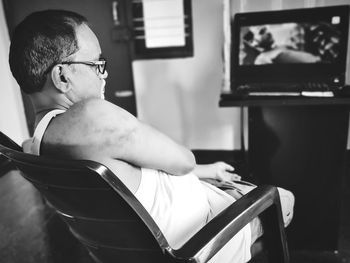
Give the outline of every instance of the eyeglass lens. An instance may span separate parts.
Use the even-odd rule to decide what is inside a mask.
[[[104,59],[101,59],[100,61],[105,63],[98,65],[98,69],[101,74],[104,74],[106,69],[107,63],[108,62]]]

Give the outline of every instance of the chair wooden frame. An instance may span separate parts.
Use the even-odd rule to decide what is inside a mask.
[[[103,165],[94,161],[80,160],[58,160],[41,156],[36,156],[24,153],[12,148],[10,144],[5,146],[1,139],[0,144],[0,154],[4,156],[9,160],[21,171],[23,176],[33,184],[69,226],[71,232],[83,243],[98,262],[112,262],[111,257],[114,252],[120,255],[126,255],[125,262],[131,262],[129,257],[140,256],[144,262],[155,262],[160,259],[164,262],[206,262],[216,254],[232,237],[254,218],[258,216],[262,217],[268,252],[269,262],[274,263],[289,262],[289,254],[283,224],[279,195],[276,187],[270,186],[260,186],[255,189],[228,207],[206,225],[181,247],[177,249],[171,247],[156,224],[148,213],[124,184],[120,181],[116,175]],[[98,212],[99,208],[89,204],[81,203],[75,207],[73,203],[78,201],[73,198],[67,203],[66,194],[58,194],[60,190],[68,192],[75,189],[81,193],[91,188],[102,193],[101,194],[115,199],[115,203],[120,207],[121,214],[114,212],[114,207],[109,207],[111,211]],[[141,245],[134,251],[126,247],[121,248],[121,241],[110,233],[114,228],[119,234],[126,225],[131,226],[128,231],[135,231],[142,234],[143,242],[136,241],[136,246]],[[111,224],[105,228],[105,233],[98,234],[90,230],[98,224],[105,225]],[[129,243],[128,236],[121,235],[121,239],[125,239]],[[101,200],[109,206],[114,206],[105,200]],[[67,173],[71,179],[67,181]],[[148,255],[151,260],[146,260]],[[265,216],[269,220],[264,220]],[[109,254],[111,250],[115,251]]]
[[[7,174],[7,172],[15,168],[9,159],[7,158],[1,154],[0,155],[0,176]],[[22,151],[21,147],[15,142],[11,139],[1,132],[0,133],[0,144],[2,144],[5,146],[9,147],[18,151]]]

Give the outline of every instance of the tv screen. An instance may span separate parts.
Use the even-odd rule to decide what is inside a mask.
[[[325,7],[246,13],[237,13],[231,23],[232,46],[231,55],[231,84],[236,85],[245,84],[249,82],[259,83],[266,82],[280,82],[321,81],[336,84],[344,84],[345,79],[349,23],[349,6],[329,6]]]
[[[340,16],[333,16],[332,21],[326,22],[324,21],[316,23],[290,23],[268,24],[241,27],[240,32],[239,65],[252,65],[302,63],[333,63],[338,60],[340,52],[340,46],[342,34],[338,27],[340,23]]]

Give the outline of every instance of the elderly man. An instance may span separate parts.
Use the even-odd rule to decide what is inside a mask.
[[[172,246],[179,247],[219,212],[236,200],[232,196],[199,179],[208,178],[224,181],[230,181],[240,177],[232,173],[234,168],[222,162],[203,166],[196,164],[192,152],[149,126],[139,121],[133,116],[116,105],[103,100],[105,81],[107,77],[106,64],[97,38],[89,27],[85,18],[73,12],[58,10],[48,10],[31,14],[17,26],[14,32],[10,49],[10,66],[13,74],[23,91],[29,94],[34,106],[36,115],[36,127],[33,139],[24,144],[25,151],[38,155],[42,154],[59,158],[90,159],[102,163],[111,169],[133,193],[154,219]],[[250,246],[262,232],[258,218],[236,235],[212,260],[216,262],[247,262],[250,258]],[[285,224],[289,223],[292,218],[294,199],[290,192],[281,189]]]

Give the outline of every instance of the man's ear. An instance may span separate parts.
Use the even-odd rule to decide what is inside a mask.
[[[55,66],[54,66],[51,72],[51,78],[55,87],[61,92],[64,93],[68,92],[70,89],[69,81],[68,80],[67,73],[63,65],[57,65]]]

